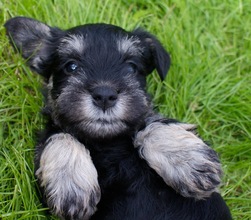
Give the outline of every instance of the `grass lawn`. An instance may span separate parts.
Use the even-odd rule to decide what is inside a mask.
[[[42,128],[43,119],[39,113],[42,102],[42,97],[40,91],[40,78],[29,70],[20,56],[16,55],[8,43],[3,25],[6,20],[13,16],[21,15],[35,18],[43,21],[53,26],[58,26],[65,29],[79,24],[101,22],[116,24],[128,30],[141,26],[156,35],[171,54],[172,64],[169,74],[162,84],[156,73],[149,77],[149,91],[152,95],[155,103],[161,113],[167,116],[198,125],[200,135],[211,143],[213,148],[219,153],[223,165],[224,173],[221,190],[223,196],[230,208],[234,219],[251,220],[251,4],[250,0],[159,0],[103,0],[0,0],[0,6],[0,219],[7,220],[22,219],[47,219],[45,208],[40,204],[33,172],[34,135],[36,131]]]

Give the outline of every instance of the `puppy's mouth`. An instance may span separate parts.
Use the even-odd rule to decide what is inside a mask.
[[[112,124],[110,125],[115,124],[122,121],[117,119],[109,120],[102,118],[100,118],[96,120],[95,119],[94,123],[97,123],[105,125]]]
[[[82,129],[84,132],[85,133],[92,136],[93,137],[101,138],[110,137],[116,136],[123,133],[128,130],[129,126],[128,125],[125,121],[117,119],[109,120],[103,118],[99,118],[99,119],[82,122]]]

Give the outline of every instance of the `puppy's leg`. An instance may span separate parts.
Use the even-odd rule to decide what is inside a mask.
[[[220,163],[216,153],[209,147],[197,136],[192,132],[195,128],[194,125],[179,123],[172,123],[167,124],[159,122],[153,122],[148,124],[144,130],[138,132],[135,139],[135,147],[138,147],[139,153],[142,158],[146,160],[150,167],[154,169],[163,179],[166,183],[174,189],[184,197],[193,197],[197,199],[202,199],[210,196],[214,192],[216,191],[220,183],[220,179],[222,172]]]
[[[92,161],[88,150],[79,142],[70,135],[65,133],[60,133],[51,136],[46,142],[40,160],[40,166],[36,173],[36,175],[44,191],[47,204],[53,211],[57,215],[64,219],[88,219],[96,210],[96,206],[100,199],[100,190],[97,177],[97,172]]]

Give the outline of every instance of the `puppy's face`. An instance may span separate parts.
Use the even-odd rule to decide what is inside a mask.
[[[8,21],[5,26],[8,34],[17,48],[27,60],[31,68],[45,77],[48,91],[46,107],[49,111],[53,121],[57,125],[66,132],[73,132],[96,138],[112,137],[131,130],[137,126],[143,120],[145,115],[151,110],[151,105],[145,90],[146,76],[156,68],[161,78],[164,79],[169,67],[170,60],[168,55],[159,42],[152,36],[146,32],[139,30],[128,32],[118,27],[105,24],[95,24],[80,26],[64,31],[56,28],[52,28],[40,22],[28,18],[18,17]]]
[[[48,86],[49,102],[48,104],[51,109],[55,123],[69,130],[74,127],[90,135],[98,137],[100,136],[105,137],[118,134],[126,131],[137,123],[147,112],[150,104],[144,91],[145,83],[145,69],[147,65],[144,56],[144,47],[138,37],[132,35],[116,27],[105,25],[88,25],[76,28],[66,32],[66,34],[59,39],[55,50],[53,66],[51,68],[53,72],[50,77]]]

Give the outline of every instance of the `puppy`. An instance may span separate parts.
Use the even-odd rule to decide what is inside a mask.
[[[170,63],[170,57],[157,39],[150,34],[140,29],[128,32],[119,27],[106,24],[89,24],[72,28],[65,31],[26,17],[15,17],[6,23],[7,34],[14,46],[23,56],[32,70],[43,76],[46,85],[45,106],[43,111],[47,118],[46,127],[37,144],[35,155],[35,173],[44,196],[44,200],[54,214],[63,219],[152,220],[163,219],[174,220],[191,219],[196,220],[231,219],[230,212],[217,190],[220,183],[221,167],[216,153],[203,142],[194,132],[196,126],[165,118],[153,111],[153,106],[146,90],[146,76],[156,69],[161,79],[165,79]]]

